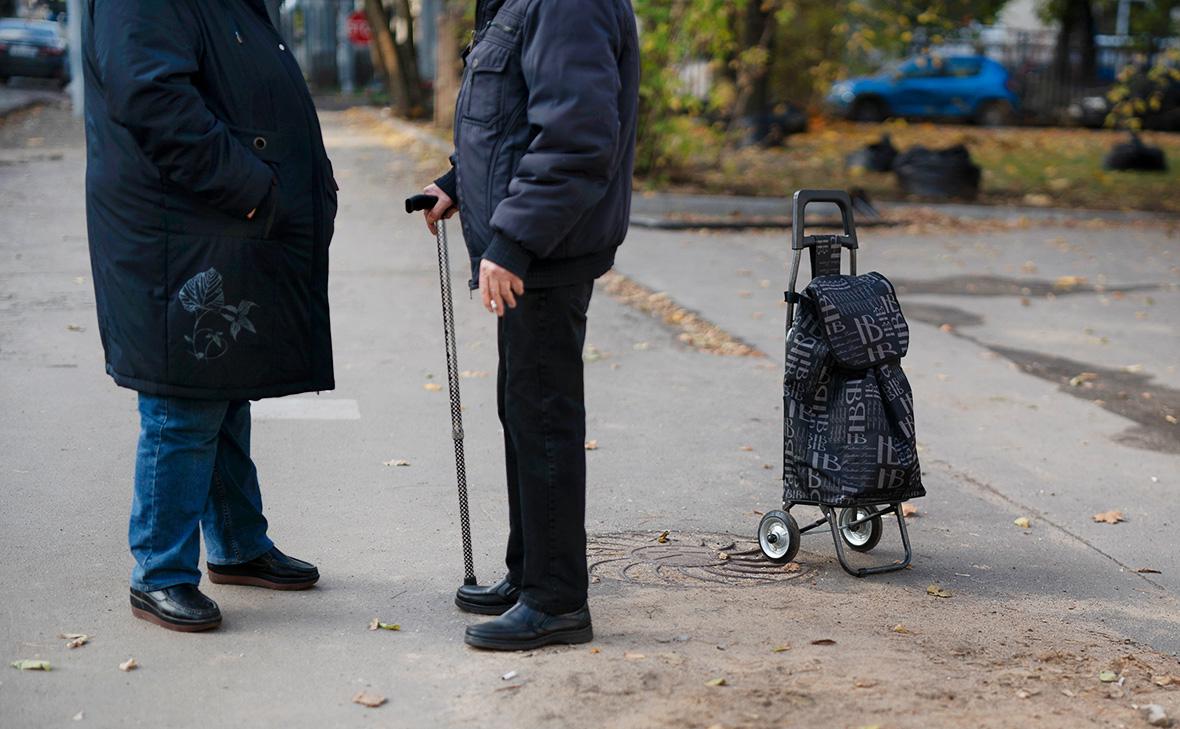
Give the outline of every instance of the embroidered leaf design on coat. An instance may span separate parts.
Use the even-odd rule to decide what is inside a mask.
[[[230,324],[229,333],[235,342],[243,330],[256,334],[256,328],[247,315],[258,304],[245,299],[235,306],[226,304],[222,277],[216,269],[210,268],[188,280],[180,290],[178,298],[183,308],[195,316],[192,333],[184,336],[190,353],[198,360],[207,361],[220,358],[229,351],[230,343],[225,337],[225,332],[209,326],[201,326],[206,316],[220,317]]]
[[[184,309],[191,313],[210,310],[220,310],[224,305],[224,295],[222,278],[219,272],[213,267],[192,277],[182,288],[179,294],[179,299]]]

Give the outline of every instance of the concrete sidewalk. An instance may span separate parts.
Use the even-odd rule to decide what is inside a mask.
[[[399,206],[444,160],[414,157],[415,143],[361,111],[322,115],[342,191],[331,278],[338,390],[257,405],[254,440],[273,536],[286,552],[318,562],[325,579],[302,595],[206,585],[227,616],[221,631],[197,636],[172,634],[129,617],[126,523],[135,435],[134,394],[116,389],[102,373],[85,239],[80,127],[48,110],[31,124],[44,142],[22,147],[29,131],[0,129],[0,413],[0,586],[0,659],[50,659],[53,673],[0,672],[0,726],[203,727],[763,727],[771,724],[923,727],[1098,726],[1141,722],[1133,705],[1156,702],[1179,714],[1176,688],[1156,686],[1152,678],[1180,674],[1176,558],[1173,532],[1177,457],[1161,429],[1143,426],[1020,369],[1019,349],[1097,368],[1099,387],[1120,372],[1167,405],[1177,387],[1175,241],[1165,228],[934,232],[925,237],[865,237],[864,263],[905,283],[904,305],[916,331],[908,369],[916,387],[928,490],[910,527],[917,555],[913,570],[860,581],[841,573],[826,535],[808,540],[796,566],[785,568],[758,559],[750,542],[760,512],[776,507],[781,489],[781,293],[785,255],[782,235],[704,236],[636,231],[620,255],[619,270],[770,353],[767,357],[719,357],[686,347],[676,329],[599,292],[592,307],[587,364],[589,423],[591,594],[597,638],[593,645],[506,656],[474,652],[460,642],[468,617],[450,605],[461,576],[446,394],[423,387],[445,379],[432,240]],[[506,523],[493,383],[494,321],[460,293],[457,307],[478,575],[497,579]],[[1079,284],[1050,300],[1038,283],[1068,274],[1108,286],[1102,295]],[[1093,525],[1088,514],[1113,508],[1126,512],[1125,524]],[[389,698],[378,710],[349,703],[360,688]],[[91,644],[68,650],[62,632],[87,632]],[[873,558],[894,560],[899,546],[890,534]],[[373,616],[402,626],[399,633],[366,629]],[[1118,693],[1097,678],[1105,669],[1123,674]],[[453,261],[463,261],[457,226],[453,225]],[[143,667],[128,674],[116,667],[131,656]],[[461,293],[467,274],[457,262],[452,278]],[[1017,295],[984,295],[1013,281]],[[1164,574],[1138,575],[1125,568],[1154,567]],[[929,596],[934,583],[953,597]]]

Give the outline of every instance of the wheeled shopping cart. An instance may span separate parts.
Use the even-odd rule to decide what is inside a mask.
[[[783,508],[765,513],[758,526],[758,541],[763,554],[772,561],[789,562],[797,555],[803,534],[826,527],[833,537],[838,559],[845,572],[860,577],[903,569],[911,563],[912,551],[901,503],[924,494],[914,434],[912,393],[899,364],[908,347],[908,329],[891,283],[878,272],[857,276],[857,240],[851,200],[844,191],[802,190],[794,195],[792,217],[792,260],[787,293],[787,335],[784,377],[784,439]],[[882,536],[884,516],[895,515],[905,552],[903,560],[859,569],[848,564],[846,549],[867,553],[877,546]],[[811,203],[832,203],[841,211],[842,231],[838,234],[806,235],[805,209]],[[801,528],[790,511],[798,505],[817,506],[823,516]],[[809,252],[812,280],[804,292],[795,292],[803,251]],[[850,275],[841,275],[842,250],[849,251]]]

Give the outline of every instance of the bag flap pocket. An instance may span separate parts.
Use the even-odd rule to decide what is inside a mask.
[[[860,370],[904,357],[908,349],[909,337],[908,325],[901,311],[893,285],[881,273],[874,272],[858,276],[839,275],[816,277],[803,293],[814,302],[832,353],[839,365],[845,368]]]

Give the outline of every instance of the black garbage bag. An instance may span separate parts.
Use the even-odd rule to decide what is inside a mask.
[[[1164,152],[1161,148],[1145,144],[1137,134],[1131,133],[1130,138],[1127,142],[1114,145],[1104,160],[1104,168],[1108,170],[1121,171],[1168,171],[1167,162]]]
[[[933,150],[920,146],[915,146],[901,153],[894,162],[893,169],[903,192],[930,198],[955,198],[974,199],[978,194],[982,170],[973,163],[965,146],[956,145],[942,150]]]
[[[893,145],[889,135],[885,134],[876,142],[865,146],[848,155],[845,160],[846,168],[861,168],[877,172],[890,172],[898,155],[898,151]]]
[[[912,391],[899,363],[908,350],[909,332],[892,284],[882,275],[875,272],[858,276],[817,276],[801,294],[787,342],[784,382],[785,427],[784,450],[784,502],[840,507],[893,503],[925,495],[917,453]]]

